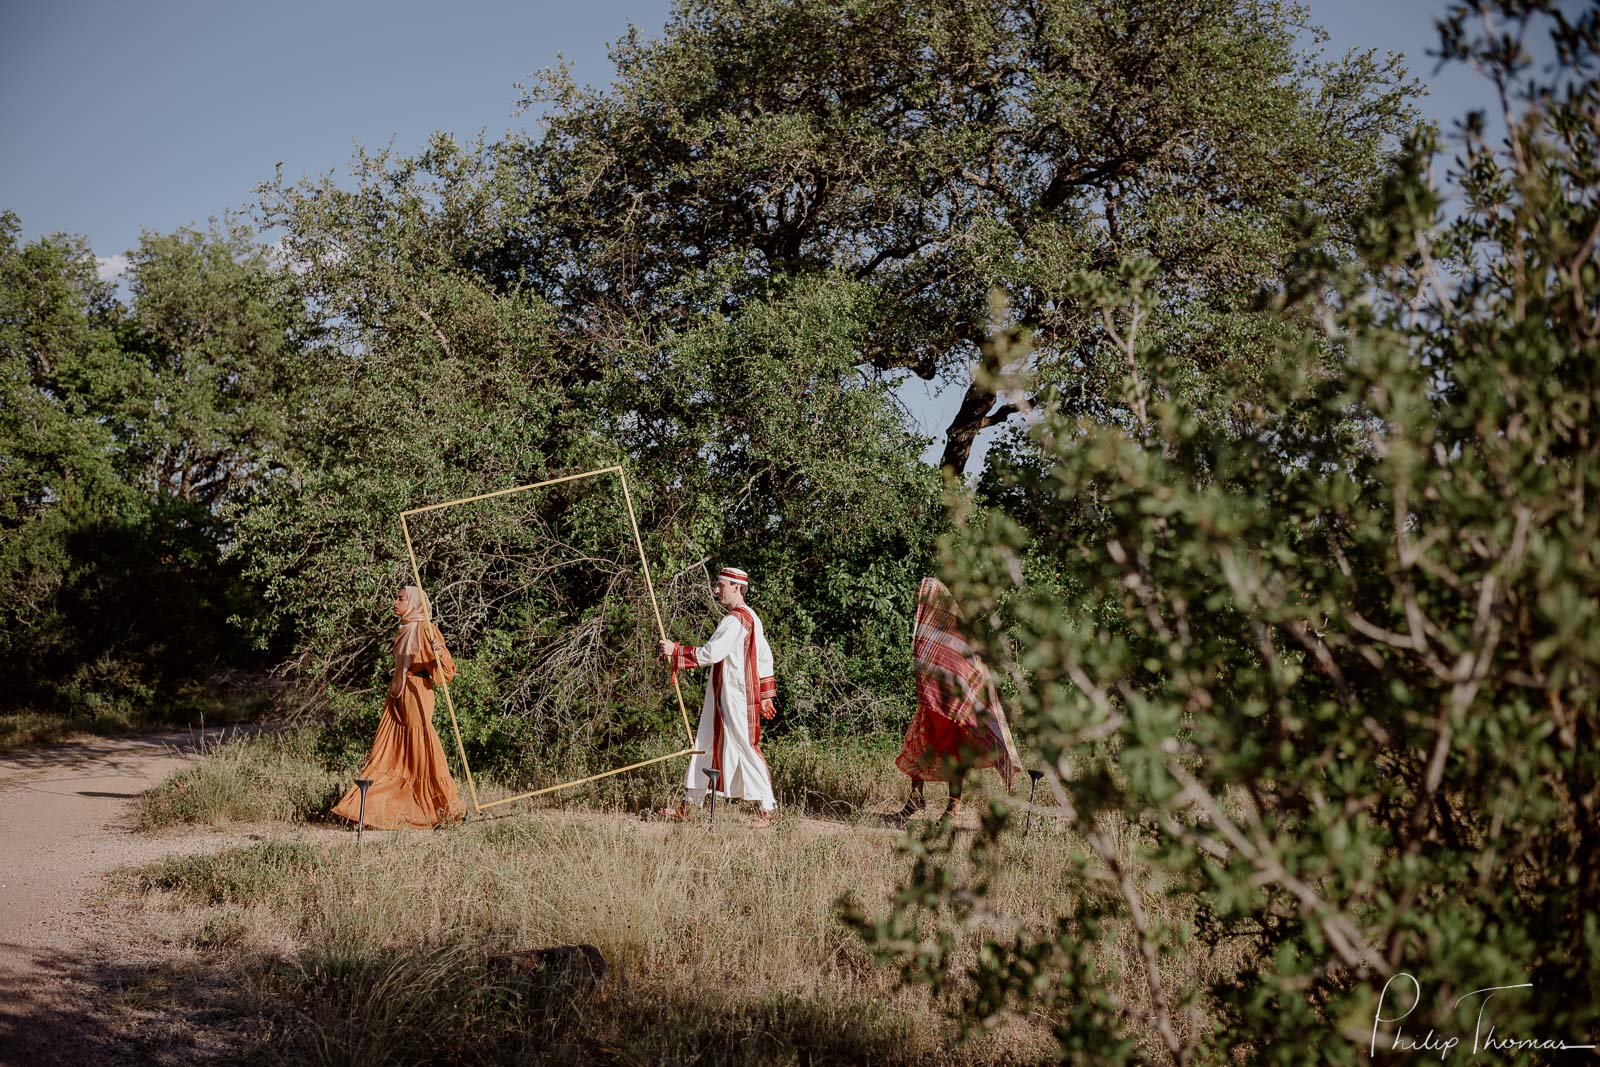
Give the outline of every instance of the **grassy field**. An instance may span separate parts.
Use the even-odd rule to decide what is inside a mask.
[[[903,835],[869,813],[898,804],[905,784],[874,748],[795,744],[773,769],[792,799],[772,831],[751,830],[740,813],[724,811],[714,827],[647,821],[614,802],[640,786],[626,783],[436,832],[370,834],[358,849],[352,835],[312,825],[343,783],[310,760],[306,736],[289,734],[228,745],[146,797],[140,818],[149,828],[265,821],[264,840],[214,855],[176,859],[122,876],[117,887],[125,903],[215,964],[230,984],[228,1006],[261,1060],[368,1065],[390,1063],[1025,1063],[1050,1056],[1051,1017],[1033,1011],[965,1040],[950,1014],[963,985],[941,1000],[874,961],[835,911],[847,891],[873,912],[884,910],[908,861],[896,847]],[[1007,844],[990,924],[963,931],[959,954],[970,962],[986,936],[1013,923],[1042,928],[1073,911],[1076,893],[1065,858],[1077,839],[1062,827],[1049,825]],[[604,980],[590,981],[583,972],[525,973],[495,958],[515,950],[576,943],[595,944],[610,964]],[[1102,962],[1106,976],[1133,1005],[1143,1000],[1143,978],[1132,942]],[[1196,959],[1186,985],[1210,976],[1224,961]],[[1168,898],[1152,898],[1163,919],[1183,922]]]
[[[183,825],[216,827],[234,822],[273,822],[290,825],[320,819],[349,785],[344,776],[326,769],[314,758],[315,730],[301,728],[278,733],[271,733],[212,746],[201,763],[175,775],[140,799],[136,824],[145,831]]]

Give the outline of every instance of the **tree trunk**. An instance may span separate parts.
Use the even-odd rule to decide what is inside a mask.
[[[1001,422],[1017,411],[1013,404],[1003,404],[990,410],[997,398],[997,393],[974,382],[970,384],[960,406],[946,430],[946,442],[941,461],[941,467],[958,477],[964,475],[977,436],[983,429]]]

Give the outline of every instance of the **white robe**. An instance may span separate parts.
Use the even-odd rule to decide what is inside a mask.
[[[717,790],[717,796],[756,801],[763,811],[772,811],[777,805],[767,765],[750,736],[746,691],[747,635],[743,623],[732,613],[723,618],[707,644],[691,649],[696,666],[707,667],[722,663],[720,709],[712,680],[708,677],[695,745],[703,753],[692,758],[685,775],[686,798],[689,803],[699,805],[707,793],[709,781],[704,772],[713,766],[716,716],[720,714],[723,726],[722,773]],[[757,677],[765,680],[774,674],[773,657],[759,617],[746,605],[754,622]]]

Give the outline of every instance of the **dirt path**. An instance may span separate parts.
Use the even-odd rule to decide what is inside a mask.
[[[113,919],[91,906],[91,898],[106,873],[120,866],[152,861],[166,855],[214,850],[246,835],[237,830],[160,838],[131,832],[136,797],[228,734],[224,728],[115,739],[94,739],[0,756],[0,926],[0,1065],[117,1062],[94,1008],[104,980],[123,962]]]

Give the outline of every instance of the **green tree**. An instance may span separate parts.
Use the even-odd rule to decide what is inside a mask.
[[[1245,296],[1295,249],[1291,203],[1321,208],[1331,252],[1348,254],[1346,223],[1373,183],[1380,150],[1410,114],[1398,67],[1358,55],[1327,64],[1295,51],[1305,13],[1282,5],[1006,5],[783,2],[682,4],[661,41],[621,40],[613,90],[583,91],[558,74],[529,93],[528,105],[549,105],[542,135],[462,144],[442,135],[415,158],[360,154],[350,187],[330,180],[266,188],[261,222],[278,234],[340,349],[336,388],[305,421],[308,450],[240,540],[252,573],[272,584],[275,611],[302,627],[302,661],[324,677],[355,678],[382,641],[381,587],[404,576],[395,536],[381,525],[404,506],[621,460],[632,464],[652,557],[670,578],[707,559],[739,557],[767,579],[758,595],[786,663],[785,710],[814,726],[898,723],[910,699],[905,617],[946,515],[891,393],[899,374],[958,380],[970,395],[949,435],[946,466],[960,469],[976,432],[1009,416],[989,375],[969,370],[1000,355],[989,342],[989,289],[1008,286],[1016,323],[1032,331],[1037,395],[1059,399],[1069,379],[1105,419],[1119,418],[1091,332],[1093,309],[1056,291],[1054,278],[1132,250],[1162,253],[1163,327],[1202,364],[1220,336],[1261,340],[1304,327],[1246,307]],[[422,532],[419,551],[452,590],[440,606],[468,647],[522,649],[496,667],[503,685],[527,689],[530,665],[563,655],[542,643],[555,632],[588,633],[570,619],[535,641],[552,602],[603,615],[598,592],[529,594],[506,561],[533,568],[542,541],[457,514],[449,533]],[[629,555],[625,537],[595,526],[558,532],[616,566]],[[679,626],[703,627],[705,604],[689,597]],[[462,382],[482,389],[476,409],[456,400]],[[465,549],[496,545],[493,566]],[[416,395],[397,417],[380,409]]]
[[[112,288],[97,279],[95,257],[84,241],[59,236],[19,247],[20,220],[13,212],[0,215],[0,373],[0,419],[4,420],[0,441],[0,522],[9,535],[66,495],[105,491],[116,482],[108,461],[112,446],[105,427],[81,416],[82,406],[74,403],[85,353],[112,345],[106,324],[111,314]]]
[[[1352,221],[1370,200],[1383,154],[1413,117],[1399,63],[1359,52],[1328,62],[1300,51],[1307,13],[1293,3],[1217,0],[1184,3],[968,0],[906,5],[898,0],[689,0],[677,6],[661,40],[630,33],[612,51],[619,73],[610,90],[582,89],[558,70],[533,85],[524,104],[546,108],[545,132],[525,148],[530,219],[495,252],[504,276],[518,271],[561,310],[576,336],[613,337],[618,322],[651,343],[764,299],[794,277],[849,278],[872,295],[853,358],[863,374],[895,380],[908,373],[964,391],[946,435],[943,466],[960,474],[980,431],[1004,423],[1030,400],[1112,421],[1128,415],[1120,389],[1122,358],[1097,330],[1097,309],[1062,286],[1077,271],[1110,269],[1124,256],[1149,256],[1161,264],[1146,337],[1159,337],[1203,398],[1216,375],[1245,373],[1297,323],[1250,308],[1250,295],[1280,270],[1297,247],[1299,211],[1317,212],[1330,254],[1352,253]],[[994,372],[1009,369],[990,343],[989,291],[998,285],[1009,294],[1011,323],[1031,332],[1030,387],[1003,397]]]
[[[1163,345],[1133,330],[1150,299],[1148,266],[1077,280],[1124,338],[1152,389],[1146,416],[1125,427],[1057,416],[1040,421],[1037,464],[1019,466],[1007,491],[1032,502],[1027,529],[1001,509],[974,519],[981,534],[951,544],[951,585],[981,619],[993,613],[1006,629],[984,634],[992,655],[1020,685],[1021,729],[1039,748],[1050,787],[1084,841],[1082,908],[1051,930],[1011,931],[989,945],[969,974],[971,1016],[990,1020],[1020,999],[1044,998],[1057,1015],[1062,1056],[1081,1062],[1357,1063],[1430,1033],[1470,1048],[1483,988],[1533,983],[1497,994],[1484,1016],[1498,1037],[1592,1043],[1600,998],[1600,702],[1600,456],[1595,447],[1600,358],[1599,9],[1477,0],[1443,22],[1444,55],[1484,69],[1507,103],[1505,143],[1487,143],[1481,114],[1467,119],[1447,189],[1434,186],[1432,135],[1418,136],[1356,228],[1360,261],[1343,263],[1309,233],[1302,252],[1264,306],[1316,322],[1340,360],[1324,367],[1297,346],[1283,352],[1262,403],[1222,433],[1168,380],[1180,371]],[[954,921],[994,921],[982,873],[1006,854],[1004,810],[986,819],[970,877],[924,857],[894,913],[862,928],[915,974],[948,981],[949,941],[928,935]],[[1186,953],[1240,953],[1237,975],[1206,988],[1180,988],[1174,974]],[[1108,949],[1119,927],[1136,946],[1131,983],[1107,981]],[[1556,66],[1541,73],[1527,56],[1545,30]],[[1441,215],[1449,191],[1460,215]],[[951,855],[948,836],[927,855]]]
[[[288,429],[306,393],[319,332],[306,313],[303,295],[292,273],[273,262],[247,229],[146,233],[130,257],[128,276],[131,295],[128,313],[118,327],[120,382],[100,390],[119,442],[119,464],[128,481],[146,493],[171,496],[204,510],[247,496],[251,486],[281,467]]]
[[[133,711],[148,715],[172,703],[174,686],[207,677],[216,667],[243,662],[245,647],[229,616],[254,614],[254,597],[220,556],[230,532],[222,508],[243,500],[271,469],[302,383],[303,355],[315,341],[290,273],[275,266],[240,228],[146,236],[131,257],[129,305],[117,301],[113,285],[96,279],[96,260],[83,239],[55,236],[19,246],[17,217],[8,213],[0,225],[0,521],[5,533],[0,569],[7,590],[0,647],[30,668],[8,702],[76,712]]]
[[[760,576],[756,601],[786,662],[782,696],[789,718],[820,730],[882,724],[887,691],[903,714],[910,672],[903,639],[884,644],[881,622],[904,606],[887,597],[867,612],[856,611],[852,579],[870,572],[895,589],[913,590],[944,519],[936,476],[917,460],[922,441],[907,434],[885,385],[854,373],[854,355],[871,316],[872,291],[846,277],[798,277],[728,315],[706,315],[655,341],[622,319],[606,337],[574,332],[573,323],[521,273],[501,272],[502,249],[530,224],[520,146],[461,144],[442,134],[419,157],[358,156],[352,189],[330,180],[268,187],[261,208],[338,346],[325,384],[298,422],[294,462],[241,521],[238,556],[267,587],[274,613],[299,629],[299,662],[319,678],[360,683],[387,638],[386,589],[410,576],[395,518],[402,509],[622,462],[629,467],[642,529],[674,636],[687,638],[708,626],[707,564],[735,558]],[[655,626],[612,482],[436,513],[416,522],[416,547],[446,630],[468,658],[495,678],[497,730],[539,729],[537,750],[550,758],[595,759],[600,745],[629,744],[678,715],[653,654]]]

